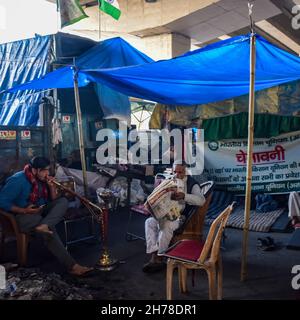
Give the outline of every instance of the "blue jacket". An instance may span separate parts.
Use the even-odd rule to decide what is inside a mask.
[[[6,183],[0,191],[0,208],[6,211],[10,211],[12,206],[15,206],[23,208],[27,207],[30,203],[29,200],[29,196],[32,190],[32,186],[26,177],[24,171],[21,171],[16,173],[12,176],[7,179]],[[36,204],[36,205],[40,206],[41,205],[46,204],[46,199],[40,198]],[[41,186],[39,186],[39,187],[41,191]]]

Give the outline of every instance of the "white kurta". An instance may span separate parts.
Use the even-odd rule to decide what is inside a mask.
[[[292,218],[296,216],[296,217],[300,217],[300,194],[296,192],[291,192],[289,196],[288,206],[289,208],[289,217]]]
[[[157,252],[160,253],[164,252],[168,247],[173,236],[174,231],[180,226],[180,219],[173,221],[166,220],[158,221],[155,218],[151,217],[145,221],[145,224],[146,252],[149,253]],[[191,194],[187,194],[187,177],[183,180],[184,190],[182,190],[185,194],[184,200],[180,200],[181,208],[181,213],[184,209],[186,203],[190,205],[197,206],[202,206],[205,202],[205,198],[202,194],[199,184],[195,184],[192,189]]]

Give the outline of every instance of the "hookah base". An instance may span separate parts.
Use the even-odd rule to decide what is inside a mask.
[[[116,259],[112,258],[107,254],[103,254],[97,263],[95,267],[97,270],[104,271],[110,271],[114,269],[118,266],[119,261]]]

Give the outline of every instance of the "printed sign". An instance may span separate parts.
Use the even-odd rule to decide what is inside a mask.
[[[281,193],[295,191],[300,191],[300,162],[299,158],[300,138],[300,131],[282,135],[278,137],[266,139],[255,139],[254,141],[252,158],[253,162],[252,171],[252,191],[262,193]],[[205,143],[205,169],[204,171],[207,175],[209,180],[214,180],[216,184],[228,191],[245,194],[246,178],[247,152],[247,140],[235,139],[236,140],[211,141]]]
[[[30,140],[31,138],[31,131],[27,130],[23,130],[22,132],[21,130],[21,139],[24,140]]]
[[[16,140],[16,131],[5,130],[1,130],[0,133],[0,140]]]
[[[62,122],[66,124],[69,124],[71,121],[71,116],[67,115],[64,115],[62,118]]]

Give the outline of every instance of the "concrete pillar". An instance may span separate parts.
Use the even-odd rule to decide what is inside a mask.
[[[186,52],[191,50],[191,39],[185,36],[178,34],[174,34],[173,32],[172,37],[172,57],[175,57],[181,55]]]
[[[191,42],[190,38],[188,38],[179,34],[167,33],[158,35],[145,37],[142,39],[144,43],[144,52],[148,55],[155,60],[168,59],[178,56],[190,50],[191,46]]]

